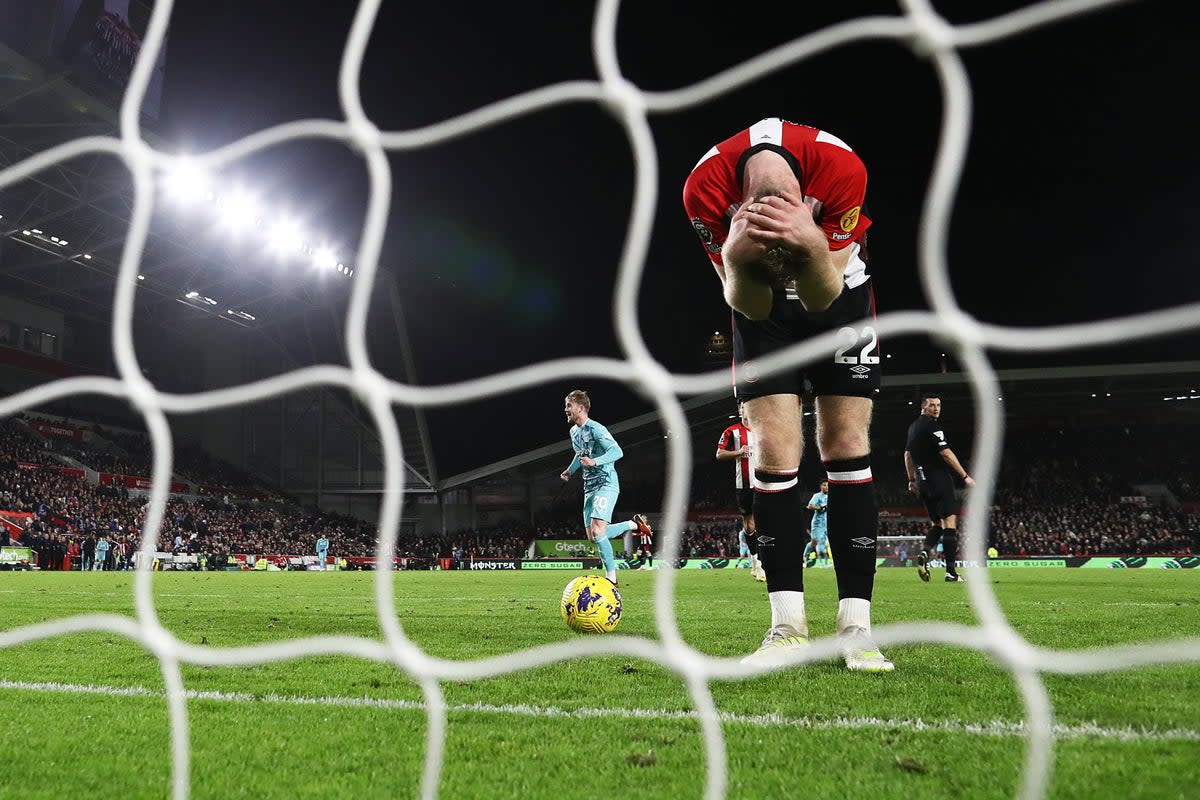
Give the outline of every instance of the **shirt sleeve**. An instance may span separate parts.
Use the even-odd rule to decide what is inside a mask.
[[[683,196],[684,207],[693,229],[699,238],[707,256],[714,265],[723,266],[722,249],[728,234],[727,224],[717,196],[717,188],[713,182],[706,177],[707,173],[701,165],[691,174],[685,184]]]
[[[929,433],[930,436],[935,448],[940,451],[949,448],[943,429],[931,429]]]
[[[604,446],[605,450],[601,455],[594,457],[597,466],[603,466],[614,462],[623,456],[623,451],[607,429],[602,426],[598,426],[594,433],[596,441]]]
[[[862,212],[867,184],[866,166],[854,152],[832,144],[825,144],[825,153],[838,177],[833,180],[823,200],[824,205],[820,224],[832,251],[840,250],[861,239],[872,223]]]

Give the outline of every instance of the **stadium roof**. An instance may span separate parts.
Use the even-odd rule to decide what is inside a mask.
[[[1034,425],[1115,424],[1121,421],[1179,419],[1200,423],[1200,361],[1005,370],[998,372],[1008,425],[1015,427]],[[895,431],[899,437],[916,414],[923,392],[938,392],[956,417],[967,421],[974,413],[971,387],[964,372],[941,373],[886,375],[873,413],[872,432]],[[564,440],[467,472],[445,478],[438,488],[447,489],[502,474],[559,473],[568,449]],[[694,442],[714,442],[730,421],[735,408],[728,390],[695,397],[682,403]],[[650,441],[663,435],[657,413],[649,413],[606,426],[624,442]],[[706,461],[711,455],[707,449],[696,455]]]
[[[202,341],[218,326],[236,326],[254,338],[242,340],[277,354],[285,368],[345,361],[343,313],[353,278],[331,267],[319,276],[310,264],[282,266],[273,262],[264,240],[248,247],[222,241],[218,232],[159,203],[140,265],[134,315],[137,327],[170,340]],[[110,326],[115,282],[133,207],[132,183],[123,161],[109,154],[89,153],[40,171],[32,177],[0,187],[0,295],[62,312],[73,318]],[[118,136],[117,110],[69,82],[61,71],[54,71],[0,43],[0,171],[80,136]],[[371,334],[381,347],[400,354],[397,379],[411,379],[411,360],[395,287],[386,272],[377,283],[372,308],[381,310]],[[437,480],[437,470],[421,410],[395,408],[414,488],[428,490]],[[354,425],[370,425],[360,407],[339,399],[340,412]],[[173,148],[148,125],[144,134],[153,147],[169,152]]]

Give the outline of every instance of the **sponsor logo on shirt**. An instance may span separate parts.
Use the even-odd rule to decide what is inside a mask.
[[[836,241],[844,241],[850,239],[853,234],[848,232],[846,233],[834,233],[831,238]]]
[[[714,253],[721,252],[721,245],[714,242],[712,233],[699,218],[692,218],[691,222],[695,231],[708,251]]]
[[[848,233],[854,230],[858,223],[861,206],[856,206],[843,214],[839,222],[839,226],[843,231]]]

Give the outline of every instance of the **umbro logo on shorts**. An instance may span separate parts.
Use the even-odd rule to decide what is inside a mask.
[[[756,538],[759,547],[773,545],[775,538],[770,536],[762,535],[758,535]]]
[[[874,546],[875,540],[868,537],[859,537],[851,540],[852,544],[860,548],[870,548]]]
[[[850,371],[860,374],[864,374],[870,372],[870,367],[860,365],[856,365],[858,366],[851,367]]]

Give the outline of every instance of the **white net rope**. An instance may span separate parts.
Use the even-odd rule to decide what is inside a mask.
[[[668,92],[645,92],[623,78],[615,47],[619,0],[597,3],[592,42],[599,81],[574,81],[547,86],[422,129],[380,132],[363,111],[358,84],[364,55],[381,0],[364,0],[358,7],[340,67],[339,94],[345,120],[309,120],[279,125],[190,160],[212,170],[293,138],[337,139],[361,153],[368,167],[370,190],[345,328],[349,367],[319,365],[229,389],[180,395],[161,392],[141,374],[133,343],[134,292],[155,202],[155,175],[171,169],[177,158],[154,150],[141,136],[138,113],[172,14],[172,0],[159,0],[122,105],[120,137],[85,137],[51,149],[0,172],[0,188],[89,152],[119,157],[131,173],[135,199],[114,296],[112,346],[120,379],[97,377],[66,378],[0,400],[0,416],[83,392],[125,398],[142,413],[153,447],[152,487],[134,585],[136,616],[82,615],[0,632],[0,648],[85,631],[107,631],[138,641],[160,661],[171,723],[172,787],[176,800],[190,793],[189,724],[181,665],[250,665],[322,654],[348,655],[394,665],[421,686],[428,720],[421,797],[436,798],[443,767],[448,712],[441,682],[489,678],[571,659],[621,654],[658,663],[678,675],[688,689],[704,739],[707,764],[704,797],[724,797],[729,773],[722,726],[709,681],[744,678],[767,670],[708,655],[685,643],[673,611],[675,570],[656,573],[654,600],[659,640],[618,635],[566,641],[481,660],[457,661],[432,658],[407,637],[395,612],[393,571],[375,572],[377,614],[385,639],[327,636],[224,649],[189,644],[164,627],[155,611],[150,567],[166,505],[174,450],[165,413],[190,414],[262,400],[310,387],[335,386],[354,392],[373,417],[382,441],[385,481],[376,556],[382,565],[393,562],[404,489],[403,454],[391,404],[437,407],[581,375],[624,381],[653,400],[667,430],[688,429],[679,398],[727,388],[727,371],[673,376],[649,352],[637,324],[636,301],[649,241],[659,181],[656,153],[646,117],[697,106],[824,51],[866,39],[903,43],[932,64],[940,81],[945,109],[934,171],[924,201],[919,239],[919,275],[933,312],[888,313],[877,319],[880,336],[933,335],[953,350],[971,380],[976,416],[977,486],[966,515],[964,559],[984,564],[984,516],[970,510],[989,506],[995,485],[1003,423],[997,380],[984,349],[1033,352],[1088,347],[1200,328],[1200,303],[1094,323],[1019,329],[982,323],[959,308],[949,285],[946,254],[949,216],[963,166],[971,120],[971,89],[959,51],[1114,5],[1120,0],[1066,0],[1042,3],[981,22],[952,26],[924,0],[901,0],[903,15],[866,17],[838,24],[787,43],[691,86]],[[635,155],[636,193],[619,269],[614,315],[625,360],[583,357],[545,362],[474,380],[434,387],[409,386],[384,377],[368,360],[365,323],[392,194],[386,150],[415,150],[568,102],[601,104],[621,121]],[[1060,651],[1033,646],[1008,623],[988,580],[967,584],[977,625],[897,623],[873,629],[879,645],[932,642],[980,651],[1012,674],[1024,703],[1027,744],[1019,797],[1044,797],[1053,763],[1053,708],[1041,675],[1094,673],[1200,660],[1200,637],[1078,651]],[[679,552],[693,454],[688,437],[669,437],[662,558],[672,562]],[[838,346],[833,331],[759,361],[763,375],[826,356]],[[828,660],[840,655],[835,638],[815,640],[804,661]]]

